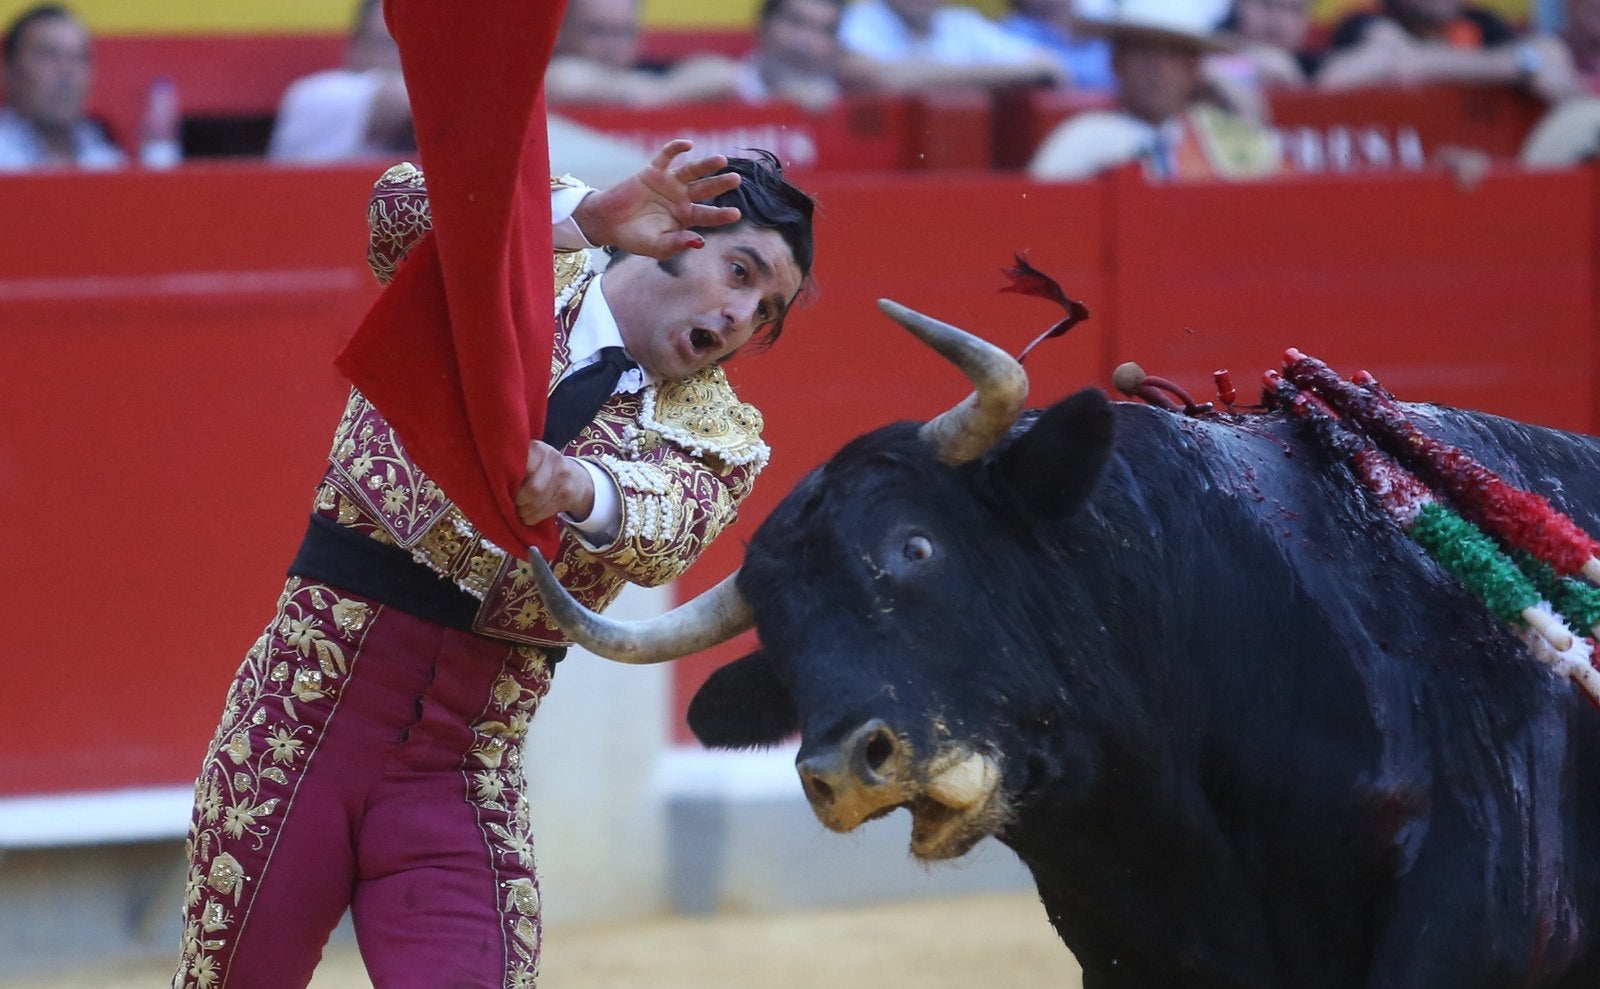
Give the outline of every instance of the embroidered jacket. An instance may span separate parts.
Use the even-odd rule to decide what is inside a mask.
[[[598,611],[613,600],[625,582],[654,586],[678,577],[714,537],[732,522],[770,453],[759,437],[764,423],[757,409],[738,400],[720,368],[714,365],[685,378],[652,384],[635,394],[614,394],[564,451],[598,465],[614,480],[621,495],[620,531],[609,546],[594,548],[565,526],[553,571],[566,587],[587,606]],[[315,499],[314,511],[376,539],[398,545],[481,601],[473,630],[486,636],[535,645],[565,645],[567,640],[552,624],[532,584],[527,561],[484,540],[438,486],[409,460],[388,423],[360,393],[353,390],[333,442],[329,467]],[[380,282],[386,284],[409,249],[432,227],[422,172],[405,163],[390,169],[378,182],[369,205],[369,262]],[[557,251],[554,259],[557,318],[549,387],[553,388],[568,365],[567,330],[594,275],[586,251]]]

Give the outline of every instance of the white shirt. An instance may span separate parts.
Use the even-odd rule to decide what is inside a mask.
[[[330,69],[298,79],[289,86],[281,99],[267,153],[268,159],[278,161],[328,161],[388,154],[388,149],[373,147],[366,142],[374,99],[385,83],[388,74],[378,70],[359,72],[346,69]]]
[[[15,172],[47,167],[44,144],[35,128],[11,107],[0,108],[0,172]],[[100,128],[92,122],[82,121],[73,127],[74,161],[76,167],[88,170],[114,169],[125,164],[126,156],[107,140]]]
[[[1159,146],[1167,146],[1169,156],[1182,136],[1182,121],[1175,118],[1159,128],[1122,111],[1094,111],[1075,115],[1062,123],[1046,138],[1027,166],[1032,178],[1048,181],[1066,181],[1089,178],[1109,169],[1154,153]]]
[[[1012,35],[974,9],[958,6],[942,7],[932,15],[929,33],[924,36],[915,35],[901,18],[881,0],[858,0],[846,9],[840,25],[840,43],[846,49],[880,61],[892,62],[913,59],[923,59],[949,65],[978,65],[1022,62],[1038,56],[1039,49],[1031,43]]]
[[[620,330],[603,294],[603,272],[594,276],[585,293],[567,340],[567,355],[570,362],[561,379],[597,361],[604,347],[625,347]],[[591,476],[594,488],[594,505],[586,519],[576,520],[563,512],[562,519],[580,533],[592,548],[602,548],[613,542],[620,528],[621,514],[620,492],[610,474],[585,458],[575,458]],[[592,248],[591,244],[571,216],[583,198],[595,190],[586,186],[553,190],[551,200],[554,245],[563,249]],[[660,377],[637,366],[623,373],[613,394],[631,394],[659,381]]]

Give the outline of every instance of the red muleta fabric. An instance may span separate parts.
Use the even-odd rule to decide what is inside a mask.
[[[531,528],[518,520],[513,497],[525,475],[529,439],[542,435],[553,337],[553,305],[548,154],[542,82],[566,0],[475,0],[471,5],[425,0],[384,0],[385,17],[400,50],[435,229],[417,245],[334,362],[395,428],[412,459],[436,481],[484,537],[514,555],[533,547],[553,556],[558,535],[552,520]]]

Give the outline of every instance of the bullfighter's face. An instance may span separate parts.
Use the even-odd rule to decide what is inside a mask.
[[[599,286],[618,324],[628,353],[649,371],[668,379],[683,378],[727,356],[781,320],[802,286],[802,275],[784,238],[774,230],[742,223],[726,231],[706,233],[705,246],[660,262],[641,256],[624,256],[606,270]]]

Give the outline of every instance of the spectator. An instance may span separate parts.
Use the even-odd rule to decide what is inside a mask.
[[[362,0],[358,7],[342,67],[313,74],[291,83],[281,100],[267,156],[276,161],[312,162],[395,156],[414,152],[415,144],[407,95],[400,69],[399,52],[385,25],[381,0]]]
[[[524,778],[526,731],[566,649],[520,559],[483,539],[451,494],[416,465],[388,421],[362,393],[353,390],[275,616],[240,667],[201,770],[191,831],[178,989],[305,988],[339,916],[350,910],[373,985],[424,987],[535,986],[543,919]],[[774,342],[811,277],[813,200],[785,180],[772,158],[676,160],[693,142],[669,141],[638,176],[600,192],[569,180],[551,181],[555,309],[523,318],[555,336],[549,366],[549,415],[527,444],[527,473],[513,496],[517,516],[527,527],[560,516],[554,568],[588,607],[603,608],[627,582],[657,586],[677,576],[731,522],[767,459],[760,413],[735,395],[718,363],[753,340],[758,348]],[[406,163],[384,173],[369,205],[369,263],[382,283],[435,224],[424,174]],[[392,348],[428,336],[450,313],[408,303],[433,296],[404,278],[389,288],[403,300],[381,327]],[[496,219],[466,220],[457,210],[458,237],[491,232]],[[612,260],[598,272],[577,249],[607,244]],[[476,96],[483,84],[460,65],[462,91]],[[484,121],[456,116],[470,137]],[[507,314],[519,296],[498,300]]]
[[[74,167],[88,169],[114,168],[125,164],[125,155],[111,143],[100,126],[86,118],[85,108],[91,81],[90,37],[82,24],[67,8],[48,2],[27,9],[12,22],[3,38],[5,106],[0,108],[0,171],[20,171],[42,168]]]
[[[1564,167],[1596,160],[1600,155],[1600,97],[1589,95],[1561,101],[1544,116],[1526,138],[1519,156],[1522,165],[1535,168]],[[1543,30],[1559,34],[1571,54],[1579,89],[1589,94],[1600,93],[1600,0],[1554,0],[1543,9],[1540,25]]]
[[[307,163],[388,157],[415,152],[409,103],[401,75],[398,49],[385,26],[380,0],[362,0],[357,13],[343,68],[317,73],[292,83],[282,100],[268,155],[275,160]],[[632,145],[552,114],[547,117],[551,172],[581,174],[602,186],[616,184],[643,168],[649,156]]]
[[[1075,0],[1011,0],[1011,13],[999,23],[1008,33],[1053,52],[1075,91],[1109,93],[1115,89],[1115,77],[1110,65],[1110,45],[1102,38],[1083,36],[1077,26],[1080,14],[1080,3]]]
[[[1443,82],[1521,85],[1552,103],[1575,92],[1578,88],[1571,55],[1557,37],[1519,38],[1499,16],[1456,0],[1383,0],[1382,11],[1349,15],[1335,30],[1328,59],[1318,75],[1318,85],[1331,90],[1383,85],[1410,85]]]
[[[1519,163],[1528,168],[1562,168],[1595,160],[1600,154],[1600,97],[1588,96],[1565,100],[1547,112],[1527,136],[1519,153]]]
[[[1310,0],[1236,0],[1221,28],[1236,38],[1235,51],[1208,59],[1208,73],[1215,72],[1263,89],[1304,87],[1320,68],[1321,53],[1308,50],[1307,42],[1311,27]]]
[[[856,0],[845,10],[839,37],[847,53],[840,75],[846,87],[902,92],[947,87],[1000,87],[1020,85],[1057,85],[1067,78],[1053,54],[1010,34],[972,8],[947,4],[944,0]]]
[[[639,0],[571,0],[555,43],[554,53],[545,75],[546,99],[551,106],[573,103],[619,104],[640,107],[736,98],[740,79],[740,63],[718,55],[698,55],[667,65],[646,64],[639,59]]]
[[[1281,156],[1276,140],[1253,120],[1218,105],[1218,95],[1203,82],[1202,57],[1224,49],[1224,44],[1194,10],[1186,10],[1165,0],[1124,0],[1114,20],[1081,22],[1083,30],[1110,38],[1112,63],[1119,85],[1119,109],[1078,114],[1066,120],[1045,140],[1028,167],[1032,177],[1049,180],[1083,179],[1134,161],[1143,162],[1147,176],[1156,179],[1235,178],[1268,174],[1278,169]]]
[[[1600,0],[1566,0],[1564,7],[1565,16],[1561,36],[1566,44],[1573,59],[1575,70],[1583,87],[1590,92],[1600,91]]]
[[[738,94],[747,101],[785,100],[813,110],[823,110],[838,100],[841,90],[838,75],[841,53],[838,35],[845,0],[763,0],[757,20],[757,48],[741,65]]]

